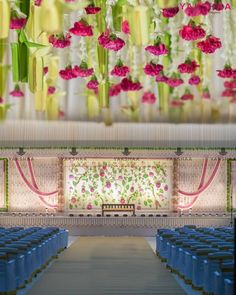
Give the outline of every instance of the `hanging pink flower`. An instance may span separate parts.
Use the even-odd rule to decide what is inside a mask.
[[[42,1],[43,0],[35,0],[34,3],[35,6],[40,6]]]
[[[74,69],[70,66],[72,65],[68,66],[63,70],[60,70],[59,74],[61,78],[65,80],[69,80],[77,77],[76,73],[75,75]]]
[[[221,96],[226,97],[232,97],[236,95],[236,91],[232,89],[226,89],[222,92]]]
[[[200,77],[196,75],[195,75],[191,76],[191,77],[188,81],[189,84],[192,85],[199,85],[201,81]]]
[[[154,173],[153,172],[149,172],[149,177],[154,177]]]
[[[189,17],[193,17],[201,15],[205,16],[206,15],[210,12],[211,8],[211,4],[207,1],[203,3],[201,2],[198,3],[194,6],[193,6],[190,4],[188,4],[186,9],[184,10],[185,14],[189,16]]]
[[[225,81],[224,83],[224,87],[227,88],[232,89],[236,88],[236,80],[231,80],[233,81]]]
[[[110,87],[109,90],[109,97],[115,96],[119,95],[121,91],[121,87],[120,82],[119,84],[115,84]]]
[[[45,76],[48,72],[48,67],[44,67],[43,70]]]
[[[152,54],[156,56],[164,55],[168,54],[168,51],[165,45],[164,44],[159,42],[159,43],[153,45],[149,45],[144,49],[147,51]]]
[[[139,204],[136,208],[137,210],[141,210],[141,206]]]
[[[86,62],[82,61],[80,65],[81,66],[75,66],[73,70],[73,71],[77,78],[78,77],[84,78],[87,77],[92,76],[94,72],[93,68],[88,68],[88,66]]]
[[[74,27],[69,29],[70,30],[68,31],[77,36],[81,36],[85,37],[89,36],[93,36],[93,33],[92,26],[91,26],[83,19],[79,21],[74,23]]]
[[[108,180],[108,182],[106,182],[106,188],[111,188],[111,184]]]
[[[178,100],[173,100],[173,102],[172,100],[170,104],[171,106],[172,107],[177,108],[182,107],[184,103],[182,101]]]
[[[112,70],[111,73],[112,76],[125,77],[130,71],[129,67],[128,66],[124,66],[121,60],[118,61],[118,62]]]
[[[189,41],[193,41],[204,38],[206,34],[205,30],[200,26],[194,25],[196,24],[192,21],[190,21],[188,25],[184,25],[182,29],[179,32],[179,34],[184,40]]]
[[[64,34],[66,35],[63,34],[59,35],[50,35],[48,39],[49,40],[49,44],[50,42],[54,48],[62,48],[69,47],[71,44],[71,40],[70,42],[71,36],[69,33]]]
[[[210,93],[208,88],[207,88],[203,89],[203,91],[201,97],[204,99],[210,99],[211,98]]]
[[[124,46],[125,44],[124,40],[123,40],[115,35],[114,33],[110,33],[110,32],[108,29],[107,31],[101,34],[98,39],[99,45],[100,45],[104,48],[110,50],[117,51],[121,50]]]
[[[149,62],[151,63],[146,64],[144,68],[144,71],[146,75],[155,76],[159,75],[162,70],[163,70],[163,66],[159,64],[155,64],[154,62]]]
[[[189,93],[191,92],[186,91],[180,98],[182,101],[193,100],[194,98],[193,94]]]
[[[24,94],[21,90],[19,86],[20,85],[15,85],[14,90],[10,92],[10,95],[14,97],[20,97],[18,98],[23,97],[24,97]]]
[[[86,210],[91,210],[92,209],[92,205],[90,204],[88,204],[86,208],[88,209]]]
[[[185,14],[190,17],[194,17],[199,15],[200,13],[200,11],[197,6],[194,5],[193,7],[191,4],[188,4],[186,8],[187,9],[184,9]]]
[[[97,90],[98,88],[99,83],[98,82],[96,76],[93,76],[91,79],[86,85],[87,88],[93,90]]]
[[[223,70],[217,70],[218,74],[219,77],[224,78],[234,78],[234,77],[236,73],[236,69],[232,69],[231,66],[227,65],[225,65]]]
[[[129,22],[126,20],[125,19],[122,23],[121,28],[122,26],[122,32],[125,34],[130,34],[130,31]]]
[[[162,82],[166,83],[168,81],[168,77],[166,76],[162,73],[161,73],[157,75],[156,78],[156,82]]]
[[[21,30],[25,25],[27,21],[27,19],[25,18],[21,18],[13,17],[15,18],[11,18],[10,23],[10,29],[14,29]]]
[[[135,82],[132,81],[131,78],[124,78],[123,80],[122,78],[121,84],[120,82],[121,88],[124,91],[138,91],[143,88],[142,87],[139,81]]]
[[[55,93],[56,89],[54,86],[49,86],[48,89],[48,95],[51,95]]]
[[[175,88],[173,87],[177,87],[184,83],[184,82],[181,78],[175,77],[170,77],[172,78],[168,78],[168,80],[166,82],[169,86]]]
[[[197,5],[197,6],[200,13],[200,15],[206,16],[204,15],[206,15],[210,12],[211,8],[211,3],[208,1],[204,2],[205,3],[199,2]]]
[[[162,12],[163,17],[167,18],[171,18],[175,16],[176,16],[179,11],[179,7],[177,6],[178,7],[167,8],[163,9]]]
[[[125,204],[125,199],[123,198],[120,199],[120,204]]]
[[[223,5],[222,0],[215,0],[213,4],[212,5],[212,9],[216,11],[222,11],[224,8],[224,3]]]
[[[200,66],[195,62],[197,61],[193,60],[187,59],[186,61],[178,66],[178,71],[181,73],[192,73],[196,71],[196,69]]]
[[[197,43],[197,47],[200,48],[203,53],[209,54],[213,53],[218,49],[222,47],[222,44],[220,39],[216,37],[212,36],[210,36],[205,40]]]
[[[150,104],[154,104],[156,102],[156,98],[155,94],[149,91],[148,92],[144,92],[143,96],[142,97],[142,103]]]
[[[91,14],[96,14],[101,11],[101,8],[99,7],[95,7],[94,5],[90,5],[86,7],[85,10],[88,15]]]
[[[0,104],[4,103],[4,100],[1,96],[0,99]]]

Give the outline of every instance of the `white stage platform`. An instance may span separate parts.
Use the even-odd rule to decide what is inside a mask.
[[[213,227],[226,226],[230,224],[230,216],[225,214],[209,216],[195,216],[197,215],[189,216],[182,216],[170,215],[166,217],[143,217],[139,216],[133,217],[129,216],[125,217],[99,217],[91,216],[87,217],[62,215],[43,214],[39,215],[27,214],[14,214],[2,213],[0,216],[0,226],[8,227],[13,226],[21,226],[25,227],[36,226],[54,226],[66,228],[70,231],[70,235],[95,236],[101,235],[108,236],[154,236],[158,228],[163,228],[180,227],[186,225],[193,224],[199,227],[204,227],[211,226]]]

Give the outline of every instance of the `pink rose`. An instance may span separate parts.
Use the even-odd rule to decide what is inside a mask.
[[[56,88],[54,86],[50,86],[49,85],[47,94],[50,95],[54,94],[56,90]]]
[[[188,81],[189,84],[192,85],[196,85],[200,84],[201,80],[199,76],[195,75],[193,76],[191,76],[191,77]]]
[[[231,80],[233,81],[225,81],[224,83],[224,87],[227,88],[232,89],[236,88],[236,80]]]
[[[134,187],[131,187],[130,190],[132,192],[134,192]]]
[[[224,69],[222,70],[217,70],[218,74],[219,77],[224,78],[233,78],[236,73],[236,70],[231,68],[231,66],[225,65]]]
[[[143,88],[142,87],[140,83],[141,82],[136,81],[138,82],[133,82],[130,78],[128,79],[129,78],[126,78],[122,79],[122,80],[120,84],[122,90],[125,91],[138,91]]]
[[[79,21],[74,23],[74,27],[73,27],[68,31],[77,36],[81,36],[85,37],[89,36],[93,36],[93,33],[92,26],[88,25],[88,24],[85,20],[81,20]]]
[[[169,79],[165,82],[171,87],[177,87],[184,83],[184,81],[180,78],[167,78]]]
[[[136,208],[137,210],[141,210],[141,206],[139,204]]]
[[[178,66],[178,71],[181,73],[192,73],[196,71],[196,69],[200,66],[195,62],[197,61],[193,60],[187,59],[185,62],[179,65]]]
[[[150,45],[145,48],[145,50],[152,54],[156,56],[164,55],[168,54],[168,51],[165,45],[161,43],[157,45]]]
[[[95,7],[94,5],[90,5],[86,7],[85,10],[87,14],[96,14],[101,11],[101,8],[99,7]]]
[[[81,191],[83,193],[87,192],[86,191],[85,188],[82,188]]]
[[[91,210],[92,209],[92,205],[90,204],[88,204],[86,208],[88,209],[86,210]]]
[[[125,199],[122,198],[120,201],[120,204],[125,204]]]
[[[163,17],[167,18],[171,18],[175,16],[179,11],[179,7],[177,6],[178,7],[167,8],[163,9],[162,12]]]
[[[224,9],[224,5],[221,0],[215,0],[212,6],[212,9],[218,11],[222,11]]]
[[[204,38],[206,34],[206,32],[200,27],[202,26],[196,26],[194,22],[190,22],[188,25],[184,25],[182,29],[179,32],[179,34],[184,40],[189,41],[193,41]]]
[[[99,177],[104,177],[105,174],[103,170],[101,170],[99,174],[101,176]]]
[[[125,34],[130,34],[130,30],[129,23],[127,20],[124,20],[122,23],[122,32]]]
[[[83,78],[88,77],[92,75],[93,75],[94,71],[93,68],[88,68],[87,63],[83,61],[82,61],[80,65],[81,66],[75,66],[73,70],[73,71],[76,76],[76,77],[80,77]]]
[[[194,98],[194,96],[190,93],[186,93],[182,95],[180,99],[184,101],[191,100],[195,99]]]
[[[121,91],[121,87],[120,82],[119,84],[115,84],[110,87],[109,90],[109,95],[110,97],[119,95]]]
[[[90,189],[90,192],[94,192],[94,188],[92,186]]]
[[[163,70],[163,66],[159,64],[156,64],[152,62],[147,64],[146,64],[144,68],[144,71],[146,75],[155,76],[156,76]]]
[[[27,21],[27,19],[25,18],[11,18],[10,23],[10,29],[14,29],[21,30],[25,25]]]
[[[161,183],[159,182],[156,183],[156,188],[160,188],[161,187]]]
[[[222,47],[222,44],[220,39],[216,37],[212,36],[210,36],[205,40],[197,43],[197,47],[200,48],[203,53],[209,54],[213,53],[218,49]]]
[[[114,51],[118,51],[122,49],[123,48],[125,44],[124,40],[123,40],[115,35],[116,34],[110,34],[110,32],[108,29],[107,31],[101,34],[98,39],[99,45],[105,48],[106,49]]]
[[[164,188],[165,191],[168,191],[168,185],[165,185]]]
[[[116,66],[112,69],[111,74],[112,76],[125,77],[130,71],[129,67],[128,66],[118,65],[114,65]]]
[[[68,33],[64,35],[62,34],[58,36],[56,35],[50,35],[48,39],[49,40],[49,44],[50,42],[54,48],[63,48],[67,47],[71,45],[71,40],[70,42],[71,37],[72,36]]]
[[[154,173],[153,172],[149,172],[149,177],[154,177]]]
[[[156,102],[156,98],[154,93],[150,92],[144,92],[143,96],[142,97],[142,103],[150,104],[154,104]]]
[[[14,97],[24,97],[24,94],[21,90],[19,86],[20,85],[16,85],[13,91],[10,92],[10,95]]]

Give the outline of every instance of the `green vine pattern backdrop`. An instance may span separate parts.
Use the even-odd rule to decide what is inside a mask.
[[[74,160],[64,160],[66,188],[66,192],[69,210],[79,210],[83,209],[87,210],[100,209],[102,204],[136,204],[136,210],[169,210],[170,199],[172,195],[172,161],[166,160],[144,160],[130,159],[126,160],[122,159],[78,159]]]

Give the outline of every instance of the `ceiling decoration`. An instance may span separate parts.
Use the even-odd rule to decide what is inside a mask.
[[[189,0],[181,1],[165,0],[36,0],[14,1],[0,0],[0,119],[18,119],[102,121],[108,126],[117,121],[150,122],[205,122],[234,121],[236,116],[236,46],[234,40],[236,36],[236,1],[211,0],[207,1]]]

